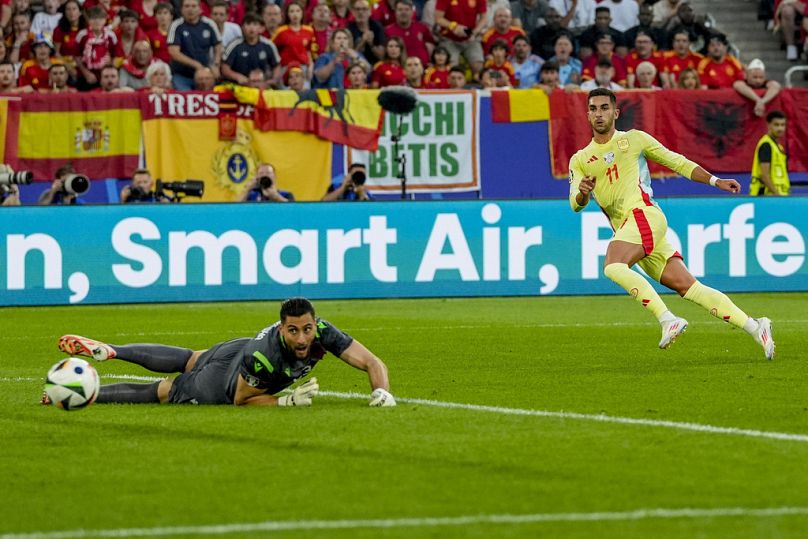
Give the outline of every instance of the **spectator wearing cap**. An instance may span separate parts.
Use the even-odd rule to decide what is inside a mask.
[[[765,65],[761,60],[756,58],[751,61],[747,66],[745,71],[746,75],[745,80],[735,81],[732,87],[741,95],[754,103],[754,112],[756,116],[761,117],[765,114],[767,104],[773,100],[780,92],[782,88],[780,84],[774,80],[768,80],[766,76]],[[764,95],[759,95],[762,90]]]
[[[525,33],[529,35],[533,30],[544,23],[544,16],[549,6],[546,0],[516,0],[510,2],[510,7],[513,20],[513,24],[523,29]]]
[[[273,87],[279,87],[282,73],[279,53],[273,42],[262,35],[264,27],[261,17],[254,13],[247,13],[242,23],[242,36],[232,41],[224,50],[222,68],[222,77],[243,85],[248,84],[250,73],[255,70],[259,70],[265,73],[268,84]]]
[[[363,63],[370,67],[365,58],[353,48],[351,33],[346,29],[338,29],[333,33],[329,42],[329,50],[320,56],[314,66],[314,76],[312,80],[312,88],[344,89],[346,85],[347,70],[349,65],[356,63]]]
[[[517,36],[513,42],[513,54],[509,60],[513,66],[517,83],[514,87],[522,89],[532,88],[538,83],[540,75],[540,69],[544,62],[542,58],[533,54],[531,48],[529,41],[525,36]]]
[[[48,74],[48,87],[45,89],[40,89],[39,93],[75,93],[77,90],[73,87],[69,85],[69,73],[65,64],[57,63],[50,66]]]
[[[296,91],[302,91],[305,89],[307,80],[306,79],[305,72],[302,66],[298,63],[292,63],[287,68],[284,74],[283,79],[284,84],[288,89]]]
[[[43,10],[35,15],[32,20],[31,27],[31,32],[35,34],[44,34],[52,37],[54,31],[57,26],[62,14],[59,10],[60,4],[59,0],[43,0],[42,4]]]
[[[354,0],[352,7],[353,21],[349,22],[347,26],[352,35],[355,49],[362,54],[374,66],[384,55],[384,46],[386,38],[383,26],[377,21],[370,17],[371,9],[369,0]]]
[[[667,88],[672,88],[676,86],[681,73],[688,69],[696,69],[704,57],[700,54],[691,50],[689,33],[683,27],[673,32],[673,49],[664,53],[665,61],[665,70],[662,74],[663,78],[668,78]]]
[[[625,88],[611,80],[614,78],[614,68],[612,62],[607,59],[600,59],[595,68],[595,78],[587,80],[580,85],[580,90],[588,92],[597,88],[606,88],[612,91],[619,91]]]
[[[173,4],[161,2],[155,6],[154,12],[157,25],[155,29],[148,32],[147,33],[153,52],[154,58],[162,61],[169,65],[171,61],[171,57],[168,50],[168,32],[173,21]]]
[[[612,63],[614,70],[614,76],[613,81],[622,86],[625,85],[627,73],[624,60],[614,52],[614,43],[611,34],[605,33],[599,36],[596,42],[596,46],[595,53],[583,61],[581,78],[584,81],[594,78],[595,72],[595,67],[599,61],[604,59],[608,60]]]
[[[54,50],[53,45],[49,37],[44,34],[39,34],[34,38],[32,48],[34,56],[22,64],[19,74],[19,86],[30,86],[35,90],[39,90],[48,88],[48,79],[50,66],[57,62],[61,63],[61,60],[53,58]]]
[[[437,0],[435,11],[435,20],[441,36],[440,44],[449,50],[452,64],[457,64],[461,55],[468,61],[474,78],[478,77],[483,68],[484,58],[480,37],[486,25],[486,2],[479,0]]]
[[[560,80],[562,85],[573,84],[580,84],[581,80],[582,62],[573,56],[574,45],[570,37],[565,34],[561,34],[557,39],[555,45],[555,55],[549,60],[558,63]]]
[[[390,37],[385,46],[385,54],[382,60],[374,66],[371,76],[371,88],[382,88],[387,86],[402,85],[406,78],[403,67],[406,57],[406,52],[404,44],[400,37]]]
[[[139,16],[134,10],[124,9],[119,12],[121,23],[115,31],[117,37],[121,45],[123,51],[124,57],[131,57],[134,44],[139,41],[148,41],[148,37],[144,31],[139,27]]]
[[[529,35],[530,44],[533,52],[545,60],[549,60],[555,53],[554,48],[556,39],[562,34],[568,34],[572,40],[572,34],[561,26],[561,17],[556,9],[550,8],[546,11],[545,18],[546,24],[535,28]]]
[[[149,85],[146,75],[147,70],[153,60],[153,56],[151,46],[147,39],[136,41],[132,48],[132,54],[122,64],[119,74],[121,86],[139,90]]]
[[[659,27],[653,26],[653,6],[647,3],[639,5],[638,24],[630,28],[623,33],[624,43],[633,44],[639,31],[643,31],[651,35],[659,50],[666,50],[670,48],[670,39],[667,31]]]
[[[77,37],[81,54],[75,58],[79,76],[78,86],[80,90],[87,90],[98,86],[102,68],[108,65],[122,63],[124,55],[117,37],[113,31],[106,27],[107,14],[101,6],[95,6],[87,10],[88,27],[78,32]]]
[[[599,37],[604,34],[609,34],[615,45],[615,49],[618,55],[622,57],[628,53],[622,32],[611,26],[612,19],[609,8],[598,6],[595,11],[595,20],[594,24],[585,29],[578,38],[580,49],[579,57],[583,60],[593,54],[596,43]]]
[[[227,0],[214,0],[211,5],[211,13],[210,17],[216,25],[221,36],[222,45],[223,51],[233,41],[242,37],[242,28],[237,24],[228,20],[228,10],[230,5]]]
[[[490,55],[493,44],[498,40],[504,41],[508,49],[508,56],[513,55],[513,40],[518,36],[526,36],[524,30],[513,23],[513,18],[509,7],[500,7],[495,10],[493,21],[493,26],[484,33],[482,37],[482,43],[484,52],[486,56]]]
[[[412,0],[396,0],[395,9],[395,21],[385,28],[385,34],[389,37],[400,37],[404,43],[408,58],[414,56],[419,58],[423,66],[428,65],[435,43],[431,30],[424,24],[414,19],[413,14],[415,10]]]
[[[708,55],[700,63],[697,68],[702,84],[702,88],[707,89],[732,88],[736,81],[743,81],[745,77],[743,68],[737,59],[728,54],[728,42],[725,35],[717,33],[711,36],[708,43]]]
[[[182,16],[174,21],[170,27],[167,41],[170,57],[174,88],[183,91],[194,89],[195,74],[203,68],[210,68],[214,78],[218,78],[221,64],[222,49],[220,32],[214,22],[208,18],[201,15],[199,0],[182,0]]]
[[[636,68],[641,62],[648,61],[654,65],[656,77],[654,84],[661,87],[668,87],[667,77],[663,79],[660,75],[664,73],[666,68],[665,58],[663,54],[655,49],[655,44],[651,35],[643,31],[637,33],[635,44],[635,48],[626,58],[627,79],[626,83],[627,89],[638,87],[636,83]]]

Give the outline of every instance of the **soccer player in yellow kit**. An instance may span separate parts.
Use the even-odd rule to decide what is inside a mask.
[[[576,212],[582,210],[593,196],[609,219],[615,232],[608,246],[603,273],[623,288],[644,307],[657,317],[662,327],[662,337],[658,347],[666,349],[688,328],[688,322],[672,313],[648,281],[631,267],[636,263],[652,278],[687,299],[703,307],[714,316],[745,330],[763,347],[766,358],[771,360],[776,352],[769,318],[751,318],[734,304],[726,295],[699,282],[688,271],[681,257],[666,240],[667,222],[665,216],[653,200],[647,158],[657,162],[696,182],[710,185],[731,193],[738,193],[741,187],[735,179],[719,179],[683,156],[667,149],[651,136],[640,130],[616,131],[615,122],[619,114],[614,93],[603,87],[590,92],[588,96],[588,118],[593,130],[593,139],[586,147],[578,151],[570,160],[570,204]]]

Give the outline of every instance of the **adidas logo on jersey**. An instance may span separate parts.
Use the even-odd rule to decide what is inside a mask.
[[[594,155],[592,155],[587,162],[587,164],[594,162],[598,160],[598,157]]]

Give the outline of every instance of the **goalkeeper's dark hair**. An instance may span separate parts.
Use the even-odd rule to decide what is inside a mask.
[[[590,101],[593,97],[604,96],[609,97],[610,100],[613,107],[616,107],[616,97],[614,92],[607,88],[596,88],[589,92],[587,101]]]
[[[315,318],[315,311],[312,303],[308,299],[301,297],[294,297],[286,300],[281,304],[280,317],[281,322],[284,322],[287,317],[299,317],[309,313]]]

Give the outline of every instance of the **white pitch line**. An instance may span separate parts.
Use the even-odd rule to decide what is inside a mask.
[[[416,404],[442,408],[460,409],[508,415],[546,417],[600,422],[666,428],[709,433],[752,437],[808,443],[808,434],[787,433],[728,427],[723,427],[697,423],[612,416],[601,414],[587,414],[572,412],[523,409],[440,401],[423,399],[396,397],[398,403]],[[348,393],[324,391],[319,394],[341,398],[360,399],[369,399],[368,395],[357,393]]]
[[[804,443],[808,443],[808,434],[768,431],[731,427],[725,427],[699,423],[624,417],[601,414],[588,414],[573,412],[540,410],[513,408],[401,397],[396,397],[397,403],[414,404],[441,408],[458,409],[506,415],[543,417],[651,427],[708,433]],[[101,375],[105,379],[119,379],[149,382],[164,380],[163,377],[143,376],[123,374],[119,375]],[[369,399],[367,393],[320,391],[320,395],[346,399]],[[0,382],[26,382],[39,381],[43,379],[19,377],[15,378],[0,378]]]
[[[633,521],[653,519],[697,519],[727,517],[751,517],[755,518],[808,515],[808,507],[782,507],[760,508],[729,507],[725,508],[688,508],[678,509],[658,508],[640,509],[620,512],[558,513],[474,515],[451,517],[397,518],[385,519],[272,521],[210,525],[103,529],[95,530],[81,529],[45,532],[11,533],[0,535],[0,539],[68,539],[169,536],[174,535],[211,535],[242,534],[254,532],[361,529],[419,528],[447,526],[465,526],[483,524],[522,524],[560,522],[582,522]]]

